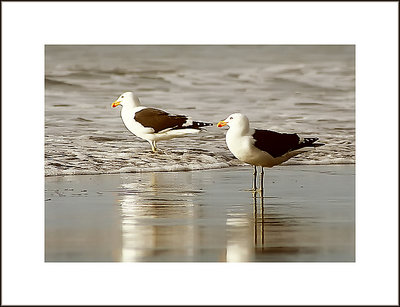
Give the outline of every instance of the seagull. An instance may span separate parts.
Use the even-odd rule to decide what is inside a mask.
[[[250,128],[249,119],[244,115],[240,113],[235,113],[230,115],[224,120],[220,121],[217,125],[218,127],[229,126],[226,136],[226,142],[229,149],[235,157],[241,161],[254,166],[253,179],[253,191],[257,191],[257,166],[261,166],[260,183],[260,187],[259,191],[263,193],[264,167],[272,167],[280,164],[286,161],[296,155],[316,147],[325,145],[321,143],[315,143],[319,138],[302,138],[297,134],[292,134],[280,133],[268,130],[263,130]]]
[[[124,124],[129,131],[138,137],[148,141],[150,144],[153,152],[157,151],[156,141],[167,140],[177,137],[181,137],[190,134],[196,134],[203,130],[202,127],[214,125],[212,123],[193,121],[191,117],[184,115],[175,115],[159,109],[142,106],[138,97],[132,92],[125,92],[119,96],[117,100],[112,103],[112,109],[120,105],[122,106],[121,113],[121,117]]]

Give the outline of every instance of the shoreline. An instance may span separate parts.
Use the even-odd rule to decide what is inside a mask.
[[[76,176],[85,176],[108,175],[115,175],[119,174],[123,175],[126,174],[149,173],[155,172],[158,173],[186,172],[203,171],[212,170],[227,169],[231,169],[247,167],[253,167],[247,164],[245,165],[231,165],[219,167],[202,168],[194,169],[183,169],[169,170],[161,169],[159,170],[155,169],[145,170],[141,169],[137,171],[123,172],[93,173],[71,174],[58,174],[54,175],[52,174],[44,175],[45,178],[53,177]],[[295,164],[289,163],[279,165],[279,167],[307,166],[327,166],[356,165],[355,161],[346,163],[340,162],[338,163],[319,163],[311,164],[313,163],[308,164],[296,163]],[[274,166],[275,167],[269,168],[265,167],[264,169],[268,170],[269,169],[274,169],[278,166]]]

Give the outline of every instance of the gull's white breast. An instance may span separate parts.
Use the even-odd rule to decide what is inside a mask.
[[[123,122],[127,129],[135,135],[141,138],[148,140],[150,135],[150,134],[155,133],[154,132],[153,128],[145,127],[136,121],[134,119],[136,111],[137,112],[147,107],[140,106],[135,108],[123,107],[121,111],[121,117]]]
[[[282,163],[290,158],[285,156],[275,158],[265,151],[261,150],[254,146],[255,141],[251,135],[244,135],[236,134],[229,129],[226,136],[226,142],[229,149],[235,157],[244,162],[253,165],[261,166],[266,167],[271,167],[278,164]]]

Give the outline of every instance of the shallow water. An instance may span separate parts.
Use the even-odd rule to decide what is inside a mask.
[[[328,166],[281,166],[269,170],[265,181],[266,191],[264,198],[253,198],[251,192],[247,190],[251,185],[251,168],[239,168],[186,172],[158,172],[114,175],[58,176],[46,177],[46,192],[45,261],[211,261],[215,262],[292,261],[355,261],[355,224],[354,165],[333,165]]]
[[[119,116],[119,110],[111,109],[110,105],[123,91],[134,91],[139,96],[143,105],[161,108],[173,113],[190,115],[195,119],[217,123],[233,112],[241,112],[247,115],[254,127],[318,137],[327,145],[309,153],[290,159],[287,164],[324,164],[355,163],[355,46],[117,46],[66,46],[46,45],[45,52],[45,175],[90,174],[218,168],[240,164],[227,149],[225,142],[225,130],[212,127],[199,135],[158,143],[164,154],[153,155],[147,142],[139,139],[126,130]]]

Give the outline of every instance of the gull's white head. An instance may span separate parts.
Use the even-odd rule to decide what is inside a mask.
[[[222,127],[227,125],[230,127],[235,127],[248,128],[249,126],[249,122],[248,117],[240,113],[235,113],[230,115],[224,120],[220,121],[217,125],[218,127]]]
[[[138,97],[132,92],[126,92],[122,94],[121,94],[116,101],[113,102],[111,106],[114,108],[118,106],[119,105],[124,106],[128,106],[136,107],[140,106],[140,101]]]

